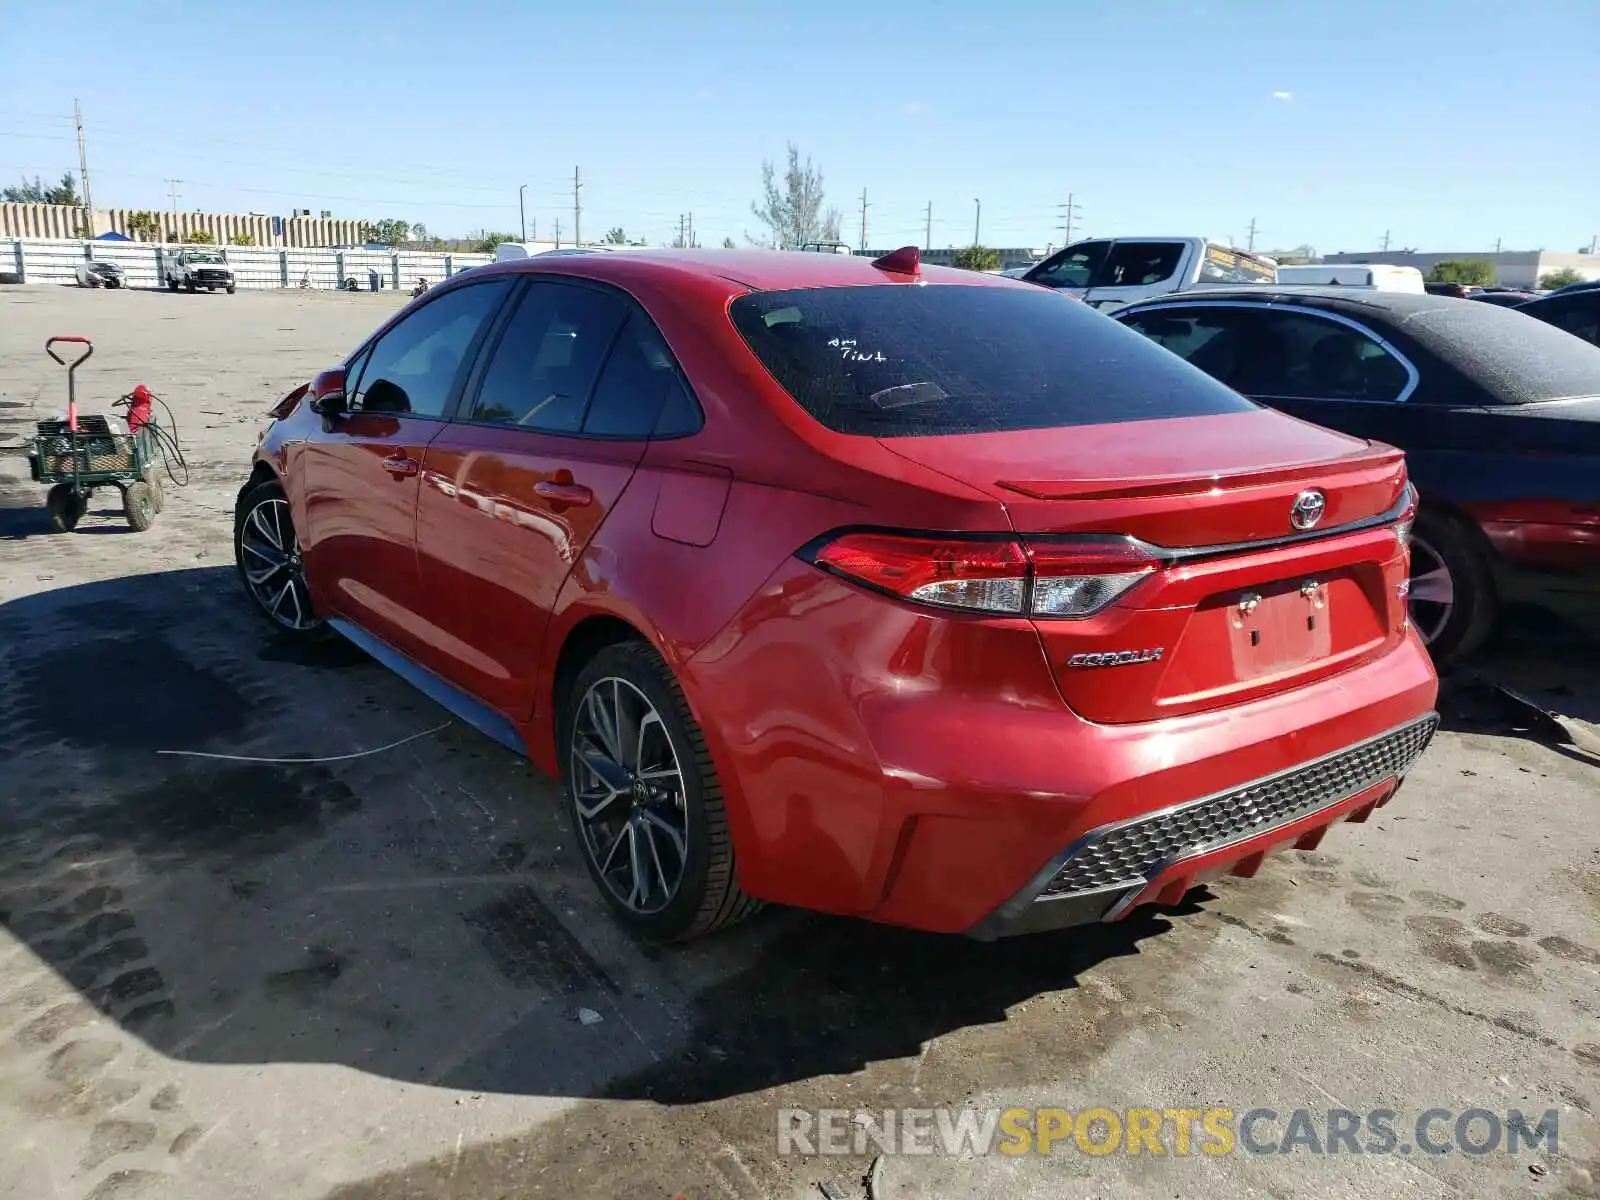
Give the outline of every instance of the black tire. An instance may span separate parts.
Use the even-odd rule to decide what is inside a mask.
[[[1482,644],[1494,624],[1498,603],[1488,554],[1473,530],[1453,516],[1425,510],[1419,514],[1412,531],[1412,590],[1409,600],[1413,622],[1439,668],[1443,668],[1471,654]],[[1426,597],[1439,594],[1437,589],[1418,585],[1426,578],[1436,578],[1441,570],[1449,583],[1449,607]]]
[[[145,532],[154,525],[157,514],[153,492],[149,485],[142,480],[128,485],[123,491],[123,502],[126,521],[130,528],[137,532]]]
[[[320,614],[315,613],[303,585],[303,570],[299,576],[300,590],[295,598],[310,621],[297,625],[285,619],[293,610],[283,610],[282,615],[275,615],[251,578],[246,563],[255,561],[248,547],[247,530],[256,510],[268,504],[283,506],[280,514],[285,521],[289,520],[287,498],[275,478],[258,483],[243,494],[236,508],[234,543],[237,568],[240,580],[256,611],[283,637],[293,642],[309,645],[328,642],[337,636]],[[291,521],[286,530],[291,537],[295,537]]]
[[[145,469],[142,477],[144,482],[148,485],[152,493],[155,511],[158,515],[164,508],[164,493],[159,474],[153,465]]]
[[[187,292],[194,295],[197,291],[197,284],[192,278],[185,281],[184,285]]]
[[[70,483],[58,483],[51,488],[47,495],[46,504],[52,530],[59,533],[71,532],[80,521],[87,508],[87,500],[77,494]]]
[[[658,941],[685,941],[730,927],[761,909],[761,902],[744,894],[738,885],[735,857],[720,785],[702,734],[671,672],[652,648],[640,640],[606,646],[581,669],[561,703],[558,734],[570,814],[587,871],[619,922],[633,933]],[[593,685],[609,678],[621,679],[643,694],[658,715],[676,756],[683,782],[686,852],[676,893],[659,912],[642,913],[621,902],[604,878],[578,812],[572,764],[576,709]]]
[[[229,295],[235,294],[236,290],[236,285],[228,285],[225,290]]]
[[[175,277],[168,275],[166,278],[166,283],[169,290],[175,293],[179,290],[179,283]]]

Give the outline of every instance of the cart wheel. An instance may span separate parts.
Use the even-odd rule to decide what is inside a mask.
[[[77,493],[71,484],[61,483],[53,486],[47,496],[47,508],[52,529],[56,532],[69,532],[74,529],[83,515],[87,507],[86,500]]]
[[[153,496],[154,510],[158,514],[164,510],[164,494],[159,475],[153,466],[146,468],[142,477],[151,490]]]
[[[140,481],[128,485],[123,494],[125,515],[129,527],[135,531],[141,532],[149,529],[154,523],[157,511],[152,490],[147,483]]]

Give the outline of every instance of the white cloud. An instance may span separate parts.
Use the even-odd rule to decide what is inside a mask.
[[[903,101],[900,106],[901,110],[905,115],[912,116],[921,116],[926,110],[926,103],[919,101]]]
[[[695,97],[700,100],[708,100],[714,98],[714,92],[709,87],[701,87],[695,91]]]
[[[1271,95],[1274,100],[1282,102],[1292,102],[1296,96],[1292,91],[1282,90],[1274,90]]]

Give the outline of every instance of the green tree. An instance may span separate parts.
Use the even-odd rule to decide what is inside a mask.
[[[1497,274],[1493,262],[1486,259],[1443,260],[1436,264],[1428,277],[1429,282],[1446,283],[1457,283],[1470,286],[1484,286],[1494,283]]]
[[[57,186],[45,187],[38,175],[31,183],[23,176],[21,186],[7,187],[0,190],[0,200],[11,203],[34,203],[54,205],[75,206],[83,204],[76,191],[76,179],[70,170],[65,172]]]
[[[215,238],[210,232],[202,229],[191,232],[186,239],[190,244],[203,245],[208,245],[215,244]]]
[[[369,241],[392,247],[409,240],[411,233],[411,225],[402,219],[390,218],[367,223],[367,237]]]
[[[234,236],[231,240],[233,245],[247,247],[256,245],[256,241],[253,235],[246,233],[242,233]]]
[[[1548,273],[1540,277],[1539,285],[1542,289],[1551,290],[1586,281],[1586,277],[1574,269],[1568,268],[1564,268]]]
[[[766,240],[750,240],[784,249],[792,249],[810,242],[839,242],[840,214],[836,208],[824,208],[825,198],[822,174],[808,156],[802,164],[798,147],[790,141],[787,145],[787,165],[780,184],[775,166],[769,159],[762,164],[762,199],[751,206],[753,215],[767,228],[768,236]]]
[[[610,245],[629,245],[624,229],[620,226],[609,229],[601,240],[601,244]]]
[[[507,232],[498,232],[482,231],[472,239],[471,250],[478,253],[493,253],[498,245],[503,242],[515,242],[519,240],[517,235]]]
[[[139,240],[159,239],[161,235],[161,224],[156,214],[147,210],[129,213],[126,220],[126,230],[129,236]]]
[[[973,245],[956,251],[952,258],[952,265],[958,268],[977,271],[992,271],[1000,268],[1001,260],[999,251],[978,245]]]
[[[736,242],[730,237],[724,237],[722,244],[722,248],[727,249],[736,249]]]

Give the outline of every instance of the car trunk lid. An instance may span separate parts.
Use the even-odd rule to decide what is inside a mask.
[[[1120,542],[1135,546],[1146,574],[1107,606],[1085,617],[1033,617],[1065,700],[1086,719],[1129,723],[1245,702],[1343,671],[1382,653],[1404,636],[1406,553],[1395,529],[1408,494],[1403,455],[1392,448],[1346,437],[1268,410],[1213,416],[954,437],[884,439],[894,453],[982,488],[1003,503],[1014,529],[1046,573],[1053,558],[1072,559],[1080,546]]]

